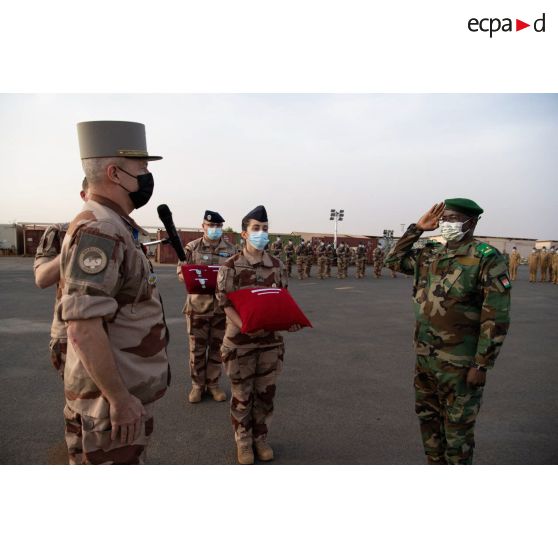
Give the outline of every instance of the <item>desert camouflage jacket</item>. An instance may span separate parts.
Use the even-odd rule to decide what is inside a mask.
[[[234,306],[227,296],[227,293],[242,289],[258,287],[288,288],[287,274],[283,265],[280,260],[264,252],[261,260],[254,259],[246,250],[232,257],[220,268],[217,280],[217,289],[216,294],[220,305],[223,309],[229,306]],[[232,348],[257,348],[278,346],[283,344],[283,337],[277,332],[265,332],[260,335],[243,334],[228,317],[223,345]]]
[[[168,332],[152,266],[137,239],[139,228],[113,201],[92,194],[70,225],[62,246],[61,259],[61,280],[62,298],[58,309],[60,318],[65,322],[95,318],[101,318],[109,341],[117,368],[127,389],[145,404],[162,397],[170,380],[170,370],[167,356]],[[68,342],[68,347],[64,378],[65,393],[67,405],[76,412],[93,417],[104,418],[109,417],[109,404],[81,361],[72,344]]]

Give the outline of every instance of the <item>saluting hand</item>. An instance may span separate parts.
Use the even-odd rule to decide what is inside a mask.
[[[138,438],[141,433],[142,427],[142,418],[146,413],[142,403],[138,398],[131,394],[129,394],[122,399],[110,402],[110,418],[112,426],[111,437],[113,441],[117,438],[120,429],[120,443],[130,445]]]
[[[416,228],[423,231],[430,231],[434,230],[438,227],[439,221],[442,216],[445,206],[444,202],[436,204],[426,213],[422,216],[416,224]]]

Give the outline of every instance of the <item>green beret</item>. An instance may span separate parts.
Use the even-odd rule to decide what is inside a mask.
[[[483,213],[484,211],[477,203],[472,200],[463,198],[454,198],[450,199],[446,199],[444,202],[446,209],[457,211],[466,215],[477,216]]]

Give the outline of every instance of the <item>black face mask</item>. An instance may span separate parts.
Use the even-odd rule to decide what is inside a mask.
[[[135,176],[120,167],[116,167],[121,171],[136,179],[138,183],[138,190],[130,193],[125,187],[119,184],[122,188],[126,190],[133,204],[136,209],[142,207],[148,203],[153,193],[154,183],[153,175],[151,173],[147,173]]]

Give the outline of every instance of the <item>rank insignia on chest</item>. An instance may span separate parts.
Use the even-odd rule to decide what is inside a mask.
[[[154,286],[156,285],[158,280],[156,274],[154,273],[150,273],[147,279],[147,281],[150,286]]]
[[[204,260],[208,260],[209,258],[209,256],[205,255],[203,257]]]
[[[510,289],[511,287],[511,283],[507,275],[508,274],[503,274],[499,276],[498,275],[498,280],[505,289]]]

